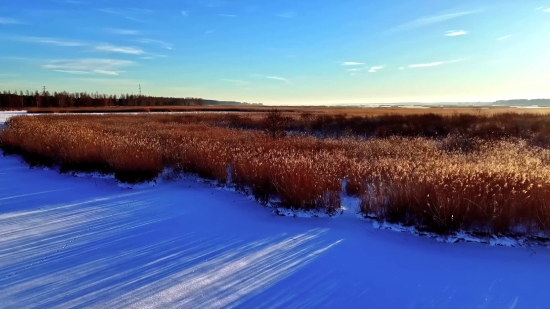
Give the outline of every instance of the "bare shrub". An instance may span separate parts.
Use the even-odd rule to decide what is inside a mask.
[[[271,137],[273,139],[287,135],[286,134],[286,125],[289,119],[283,115],[282,112],[275,108],[272,108],[266,115],[263,121],[264,127],[266,131]]]

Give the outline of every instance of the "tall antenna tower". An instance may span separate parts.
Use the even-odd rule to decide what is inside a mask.
[[[142,94],[141,91],[141,86],[139,83],[139,94],[140,98]]]

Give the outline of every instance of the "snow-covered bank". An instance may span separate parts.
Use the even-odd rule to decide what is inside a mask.
[[[120,188],[113,179],[78,178],[40,169],[30,170],[16,157],[0,157],[0,303],[3,308],[101,307],[122,308],[174,307],[181,308],[218,308],[222,307],[265,308],[546,308],[550,301],[545,284],[550,274],[550,250],[541,248],[508,248],[466,243],[449,244],[428,238],[376,229],[369,222],[352,217],[307,219],[279,217],[242,195],[191,181],[166,182],[156,187],[131,190]]]
[[[0,111],[0,127],[3,126],[6,121],[10,118],[14,116],[27,114],[27,112],[25,111]]]

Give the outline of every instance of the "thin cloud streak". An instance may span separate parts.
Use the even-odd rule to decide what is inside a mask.
[[[99,74],[115,76],[118,76],[119,74],[120,73],[115,71],[101,70],[95,70],[92,72]]]
[[[497,38],[498,42],[499,41],[505,40],[511,37],[511,35],[508,35],[504,36]]]
[[[414,20],[398,26],[387,31],[390,32],[396,32],[410,30],[417,28],[423,27],[443,22],[464,16],[479,12],[480,11],[463,11],[465,12],[450,13],[421,18]]]
[[[370,73],[376,73],[376,72],[385,68],[385,65],[380,65],[376,66],[368,67],[355,68],[351,68],[346,70],[346,71],[356,73],[360,71],[366,70]],[[357,65],[361,63],[359,63],[354,63],[354,65]]]
[[[182,16],[186,17],[190,16],[189,15],[188,11],[186,11],[182,10],[181,13]]]
[[[383,70],[381,69],[385,68],[385,65],[380,65],[382,66],[375,66],[371,67],[368,71],[370,73],[375,73],[379,70]]]
[[[74,47],[85,46],[86,44],[82,42],[75,41],[71,41],[60,39],[55,38],[39,37],[14,37],[13,39],[17,41],[33,43],[44,44],[45,44],[68,47]]]
[[[121,29],[108,29],[109,32],[114,34],[127,35],[141,35],[142,33],[142,32],[137,30]]]
[[[154,13],[154,11],[149,9],[135,8],[131,8],[132,11],[140,12],[145,13]]]
[[[56,72],[71,74],[76,75],[83,75],[90,74],[90,72],[84,71],[67,70],[53,70]]]
[[[143,23],[143,20],[135,18],[136,17],[126,16],[125,17],[126,19],[136,22]]]
[[[433,62],[429,63],[415,64],[409,65],[408,68],[422,68],[439,66],[445,64],[447,64],[459,62],[463,61],[463,59],[456,59],[458,60],[445,61]]]
[[[157,44],[166,49],[171,50],[172,48],[172,44],[159,40],[150,39],[146,38],[142,38],[134,41],[139,43],[146,44]]]
[[[288,11],[281,13],[275,16],[277,16],[278,17],[290,19],[295,17],[296,16],[296,12],[292,11]]]
[[[99,11],[110,14],[118,14],[122,13],[109,8],[104,8],[106,9],[98,9],[98,11]]]
[[[0,24],[5,25],[11,25],[22,24],[24,23],[16,19],[7,17],[0,17]]]
[[[345,66],[349,66],[364,65],[364,63],[358,62],[343,62],[342,65]]]
[[[449,31],[446,31],[448,32],[444,35],[447,36],[452,37],[466,35],[467,33],[466,31],[462,30],[453,30]]]
[[[139,55],[144,54],[144,51],[140,49],[133,47],[127,47],[108,45],[101,45],[95,47],[95,50],[106,52],[121,53],[126,54]]]
[[[410,65],[407,67],[412,68],[416,68],[431,67],[438,66],[444,64],[444,62],[431,62],[433,63],[416,64]]]
[[[282,77],[274,76],[265,76],[265,78],[274,80],[281,81],[286,83],[290,83],[291,82],[287,79]]]
[[[249,84],[249,82],[241,80],[235,79],[221,79],[221,81],[223,81],[233,83],[238,86],[245,85]]]
[[[97,70],[114,71],[121,68],[131,66],[135,64],[135,62],[126,60],[111,59],[103,58],[84,58],[86,59],[66,60],[52,60],[48,63],[41,66],[46,69],[58,70],[71,71],[92,71]]]
[[[219,14],[219,16],[233,18],[237,17],[237,15],[229,14]]]
[[[252,76],[257,77],[274,80],[284,82],[288,84],[290,84],[290,81],[287,79],[282,77],[270,75],[252,74]]]

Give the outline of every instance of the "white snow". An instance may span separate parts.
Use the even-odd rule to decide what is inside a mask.
[[[6,121],[10,118],[14,116],[27,114],[27,112],[25,111],[0,111],[0,129]]]
[[[228,190],[217,190],[208,184],[188,178],[162,181],[155,186],[148,184],[129,189],[120,187],[114,179],[99,175],[80,177],[59,174],[56,170],[30,169],[16,157],[0,157],[0,308],[66,308],[75,307],[124,308],[456,308],[547,308],[550,300],[546,284],[550,274],[550,249],[540,247],[506,247],[418,237],[410,233],[395,233],[392,229],[408,230],[402,227],[358,219],[359,200],[343,196],[343,214],[327,218],[281,217],[242,194]],[[495,245],[515,240],[493,239]],[[470,236],[458,234],[465,240]]]
[[[154,187],[121,189],[113,178],[84,178],[58,174],[55,170],[29,169],[16,157],[0,157],[0,302],[2,308],[62,308],[75,307],[142,308],[165,307],[178,308],[539,308],[546,308],[550,301],[546,285],[550,273],[548,248],[510,248],[471,243],[447,243],[428,238],[374,228],[369,221],[357,219],[355,215],[326,218],[291,218],[274,215],[271,209],[260,206],[246,196],[187,179],[163,182]],[[358,204],[349,200],[348,208]]]

